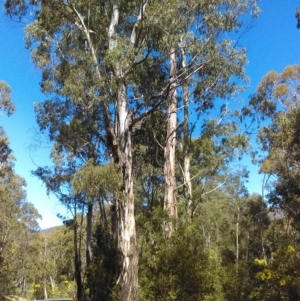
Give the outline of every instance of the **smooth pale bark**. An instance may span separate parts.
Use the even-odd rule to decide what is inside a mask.
[[[136,236],[134,210],[134,200],[132,170],[132,164],[131,125],[131,115],[128,109],[126,85],[122,70],[117,62],[113,72],[117,78],[118,85],[116,109],[116,121],[114,134],[118,149],[118,159],[122,172],[123,183],[122,192],[122,197],[116,200],[116,208],[117,228],[118,246],[121,251],[123,257],[121,271],[117,283],[120,287],[119,294],[119,300],[126,301],[134,301],[138,300],[138,254]],[[109,49],[111,50],[117,46],[117,32],[120,10],[120,2],[116,0],[113,3],[113,10],[108,34],[109,36]]]
[[[118,0],[113,0],[112,3],[112,13],[111,20],[108,32],[109,40],[109,48],[110,50],[116,47],[117,43],[117,29],[119,20],[120,8],[120,1]]]
[[[48,298],[47,289],[47,285],[46,276],[44,276],[43,287],[44,295],[44,299],[47,300]]]
[[[168,102],[167,134],[166,143],[164,149],[164,157],[165,161],[164,166],[165,190],[164,199],[164,208],[167,212],[170,219],[166,222],[165,229],[168,234],[171,235],[174,229],[174,220],[177,216],[177,208],[175,187],[176,183],[175,178],[175,156],[176,140],[177,118],[177,106],[176,83],[176,56],[175,49],[172,49],[170,56],[170,84]]]
[[[51,290],[53,291],[55,286],[55,282],[53,277],[51,276],[50,275],[50,280]]]
[[[119,298],[123,301],[138,300],[138,253],[137,249],[134,210],[134,204],[133,181],[132,174],[131,133],[129,129],[130,122],[129,117],[130,115],[128,111],[126,93],[126,89],[124,81],[120,81],[118,95],[118,127],[119,147],[119,163],[122,169],[123,183],[123,197],[121,200],[117,200],[117,206],[119,216],[118,220],[119,224],[118,230],[119,244],[123,257],[123,261],[121,273],[118,282],[120,285],[120,293]]]
[[[189,99],[188,84],[186,81],[183,85],[183,95],[184,109],[183,132],[183,174],[184,188],[185,196],[187,200],[187,210],[189,218],[192,219],[194,212],[192,196],[192,187],[190,171],[190,143],[189,120]],[[181,46],[182,62],[182,68],[185,73],[186,70],[186,55],[185,46],[182,42]]]

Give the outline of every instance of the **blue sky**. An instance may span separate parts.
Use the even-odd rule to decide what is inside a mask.
[[[34,149],[34,143],[43,139],[38,132],[34,114],[33,105],[34,102],[42,101],[45,97],[40,92],[39,84],[40,80],[40,73],[31,62],[29,51],[25,49],[24,42],[24,34],[22,25],[11,21],[1,13],[0,16],[0,79],[6,81],[11,87],[13,100],[17,108],[15,113],[10,117],[0,116],[0,123],[4,128],[10,140],[12,149],[17,160],[15,166],[16,173],[26,179],[27,185],[27,199],[34,204],[43,218],[39,223],[42,229],[62,223],[55,215],[58,213],[66,214],[66,209],[60,205],[54,196],[47,196],[46,190],[41,181],[31,175],[31,171],[36,169],[37,165],[44,166],[50,163],[49,157],[50,149]]]
[[[1,13],[0,18],[0,79],[5,81],[12,87],[12,96],[17,108],[15,114],[9,118],[5,116],[0,116],[0,123],[8,134],[14,154],[17,159],[15,169],[17,173],[27,180],[27,195],[28,201],[32,202],[43,217],[39,225],[43,228],[61,224],[60,220],[56,217],[57,213],[66,214],[66,209],[59,204],[55,197],[46,195],[46,190],[41,181],[31,175],[31,171],[37,166],[44,166],[50,163],[49,158],[50,149],[36,149],[32,147],[36,141],[43,139],[37,131],[32,103],[41,101],[46,98],[40,93],[39,83],[40,79],[40,73],[31,62],[29,51],[24,48],[24,34],[22,25],[11,21]],[[247,73],[251,79],[249,87],[242,96],[246,102],[250,94],[254,92],[260,80],[268,71],[273,70],[280,72],[288,65],[300,63],[300,30],[296,29],[295,8],[300,5],[299,0],[263,0],[259,3],[263,13],[254,21],[252,29],[241,39],[241,44],[248,48],[248,57],[249,63],[246,68]],[[261,193],[261,178],[257,172],[257,167],[252,166],[250,161],[245,161],[250,171],[248,188],[250,193],[255,192]]]

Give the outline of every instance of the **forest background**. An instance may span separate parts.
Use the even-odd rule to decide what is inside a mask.
[[[287,69],[282,77],[272,74],[260,85],[261,89],[255,90],[262,77],[273,68],[280,73],[289,65],[298,64],[299,47],[295,16],[296,1],[287,3],[263,1],[259,4],[263,11],[256,20],[246,16],[241,32],[236,34],[228,33],[228,38],[239,38],[240,33],[244,31],[238,43],[247,48],[247,59],[246,72],[250,77],[250,87],[242,93],[230,97],[236,104],[212,110],[208,118],[210,122],[225,120],[230,110],[243,112],[247,117],[241,127],[242,132],[247,128],[253,149],[249,148],[244,140],[233,141],[238,129],[229,124],[219,131],[213,132],[214,125],[205,125],[197,147],[197,135],[193,135],[192,144],[195,157],[193,173],[199,176],[198,185],[206,183],[210,189],[200,192],[193,188],[193,194],[199,201],[200,212],[196,217],[187,210],[189,217],[198,221],[189,225],[182,213],[184,203],[178,205],[178,212],[172,213],[172,207],[164,199],[164,207],[169,217],[159,210],[159,202],[151,206],[152,218],[142,212],[151,205],[144,194],[155,190],[157,201],[162,200],[161,177],[156,178],[155,188],[144,188],[136,193],[144,202],[138,206],[137,221],[139,246],[144,246],[144,251],[140,251],[140,298],[147,300],[217,300],[250,300],[297,300],[299,293],[299,277],[290,262],[297,266],[299,259],[297,248],[297,190],[292,197],[284,194],[288,189],[295,188],[291,182],[296,176],[283,189],[275,191],[282,199],[272,198],[272,187],[269,201],[279,210],[279,220],[270,217],[270,212],[260,196],[250,194],[262,192],[263,176],[258,176],[259,165],[253,167],[248,153],[257,150],[255,141],[258,131],[257,122],[246,128],[253,116],[261,114],[269,123],[277,125],[273,129],[276,134],[279,127],[275,108],[259,106],[263,88],[269,88],[272,97],[281,91],[280,97],[284,98],[289,94],[277,89],[285,79],[290,84],[298,69]],[[17,247],[12,241],[2,240],[2,284],[6,283],[7,293],[16,292],[26,297],[71,296],[77,295],[77,299],[96,299],[100,297],[108,299],[133,300],[127,290],[128,286],[137,287],[135,280],[126,284],[126,272],[119,265],[126,253],[119,254],[113,243],[113,218],[110,232],[98,219],[98,210],[109,211],[109,195],[102,200],[104,207],[95,205],[95,218],[92,225],[88,225],[88,203],[75,206],[53,197],[46,196],[45,189],[30,173],[38,167],[51,166],[52,162],[48,159],[51,148],[47,143],[47,135],[42,135],[35,125],[35,115],[30,104],[43,101],[45,97],[40,91],[41,73],[31,65],[28,51],[23,49],[23,23],[15,23],[1,16],[1,22],[5,27],[1,40],[1,60],[0,78],[11,85],[13,100],[18,110],[10,117],[1,116],[1,123],[8,134],[16,161],[14,171],[27,180],[27,203],[18,183],[13,183],[17,193],[12,198],[20,210],[17,220],[22,222],[22,232],[17,224],[7,226],[11,237],[18,232],[31,236]],[[233,133],[231,144],[240,143],[222,164],[220,170],[199,175],[198,167],[209,170],[216,158],[210,157],[212,153],[220,151],[230,152],[231,147],[223,137],[227,138]],[[42,228],[61,222],[53,217],[58,213],[66,225],[52,232],[36,236],[38,215],[30,203],[45,217]],[[277,141],[278,137],[264,132],[260,137],[262,144],[259,155],[264,151],[272,155],[276,152],[268,141]],[[61,191],[51,184],[45,170],[40,170],[35,174],[44,181],[49,192],[54,192],[58,198],[62,196]],[[272,157],[264,161],[263,170],[268,175],[283,176],[272,164]],[[74,179],[70,182],[73,187],[72,198],[79,191],[87,190],[86,186],[80,186]],[[143,118],[135,131],[146,130],[147,122]],[[111,184],[103,183],[111,190],[116,181],[110,171],[104,177],[112,176]],[[143,160],[145,148],[136,150],[137,160]],[[215,145],[206,144],[207,134],[215,137]],[[180,184],[180,153],[175,177]],[[181,190],[179,199],[189,201],[190,196]],[[93,178],[102,177],[106,171],[88,175]],[[293,157],[288,160],[297,170],[297,160]],[[144,170],[134,172],[149,173],[149,160]],[[242,164],[250,171],[250,178],[246,177]],[[178,137],[184,138],[184,129],[178,129]],[[205,143],[208,153],[203,155],[201,148]],[[7,156],[9,169],[13,169],[11,158]],[[162,144],[156,136],[151,143]],[[8,262],[9,254],[17,254]],[[186,272],[191,273],[194,282],[187,276]],[[188,186],[183,179],[182,185],[188,190]],[[229,231],[221,232],[226,224]],[[180,250],[189,246],[183,255]],[[177,213],[181,217],[176,225]],[[279,265],[284,258],[286,265]],[[145,241],[141,240],[141,234],[145,236]],[[184,148],[182,141],[178,148]],[[162,224],[165,231],[159,231]],[[293,276],[288,276],[293,268]],[[41,150],[40,144],[47,147]],[[248,108],[248,99],[252,102]]]

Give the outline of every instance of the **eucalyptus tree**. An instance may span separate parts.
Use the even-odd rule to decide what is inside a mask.
[[[284,210],[294,225],[299,229],[299,212],[298,208],[300,192],[298,187],[299,175],[299,110],[299,93],[298,89],[300,76],[300,70],[298,65],[293,65],[285,68],[281,74],[271,70],[261,81],[256,92],[252,97],[247,113],[251,110],[259,117],[269,121],[269,123],[261,127],[258,137],[261,144],[262,156],[260,161],[261,171],[265,173],[269,179],[269,183],[266,187],[269,191],[267,198],[271,204]]]
[[[220,120],[229,112],[228,102],[235,94],[241,91],[240,82],[244,80],[244,71],[243,67],[246,62],[245,49],[232,39],[228,38],[228,33],[235,32],[240,29],[242,24],[241,19],[251,6],[253,13],[257,13],[256,1],[218,1],[214,3],[210,1],[167,1],[160,4],[160,14],[156,15],[157,19],[156,24],[166,32],[160,42],[159,50],[162,56],[167,57],[168,75],[169,83],[166,101],[167,128],[163,145],[164,149],[164,173],[165,183],[164,206],[171,219],[177,217],[176,184],[176,153],[177,137],[182,127],[183,133],[182,147],[184,154],[181,167],[184,186],[190,215],[192,211],[192,193],[190,165],[190,141],[196,127],[205,122],[204,113],[210,110],[220,109]],[[166,223],[166,230],[172,232],[173,223]],[[196,111],[195,117],[191,118],[190,111]],[[177,113],[183,108],[183,118]]]
[[[234,120],[227,120],[222,122],[222,126],[218,126],[219,120],[213,119],[204,122],[201,128],[201,135],[197,138],[193,138],[190,144],[191,158],[191,166],[190,170],[193,176],[194,185],[192,192],[194,196],[194,201],[188,209],[188,214],[189,218],[193,218],[201,206],[201,203],[207,199],[210,199],[210,194],[218,190],[228,190],[232,185],[233,174],[237,173],[236,168],[241,169],[234,164],[248,149],[248,139],[245,135],[241,134],[239,126]],[[177,186],[180,193],[184,196],[183,183]],[[246,174],[241,172],[238,177],[245,179]]]
[[[148,94],[155,88],[155,82],[142,90],[131,85],[132,93],[138,94],[127,102],[127,95],[125,83],[130,83],[129,75],[135,76],[132,70],[138,70],[139,66],[149,54],[149,45],[154,41],[140,23],[144,20],[144,5],[141,6],[133,1],[126,4],[123,17],[119,21],[120,3],[116,0],[111,7],[108,3],[82,2],[75,3],[70,1],[66,3],[54,2],[55,10],[52,2],[43,2],[38,13],[39,17],[27,30],[28,36],[39,44],[33,53],[36,62],[43,70],[43,89],[51,93],[51,81],[59,69],[52,66],[58,62],[58,66],[72,66],[73,61],[78,61],[79,54],[85,55],[89,60],[89,64],[85,68],[89,68],[98,81],[97,85],[90,86],[90,92],[97,96],[103,107],[105,126],[106,146],[110,148],[115,162],[120,162],[123,178],[123,200],[117,198],[116,206],[119,216],[119,225],[118,230],[119,244],[124,256],[123,271],[120,278],[121,290],[124,299],[130,299],[134,300],[137,293],[137,253],[135,239],[135,235],[132,173],[130,128],[134,122],[130,122],[129,106],[134,107],[138,111],[145,111],[139,99],[143,93]],[[135,13],[135,7],[139,10],[136,23],[133,27],[129,44],[124,40],[116,38],[118,28],[124,37],[128,34],[128,16]],[[78,75],[62,81],[59,93],[64,94],[68,90],[78,86]],[[7,13],[12,13],[16,3],[6,2]],[[148,63],[149,71],[156,70],[155,62],[152,58]],[[80,42],[76,52],[70,48],[73,41]],[[140,75],[138,80],[142,82],[148,75],[144,72],[143,76]],[[125,56],[123,50],[127,47],[130,51]],[[58,45],[55,52],[51,52],[54,46]],[[85,20],[81,17],[85,14]],[[20,8],[25,8],[21,4]]]
[[[14,156],[11,154],[12,150],[9,146],[9,140],[3,128],[4,127],[0,127],[0,172],[7,171],[5,170],[9,169],[11,170],[13,167]],[[11,89],[7,83],[3,81],[0,81],[0,110],[4,113],[6,113],[9,117],[15,110],[15,106],[11,99]]]
[[[176,217],[177,207],[175,193],[175,155],[178,101],[177,95],[179,86],[189,79],[200,80],[201,85],[195,84],[193,93],[198,97],[189,100],[189,104],[200,99],[199,111],[213,106],[213,87],[221,87],[216,96],[224,97],[236,88],[236,84],[228,81],[232,75],[240,76],[243,72],[244,53],[227,40],[222,38],[222,33],[237,29],[240,23],[238,19],[248,8],[248,1],[218,1],[214,3],[210,1],[134,1],[93,1],[36,1],[6,0],[5,5],[6,13],[21,17],[27,14],[29,8],[34,20],[26,29],[27,45],[31,48],[34,61],[41,68],[43,77],[42,88],[44,92],[69,100],[80,105],[88,100],[88,109],[96,102],[99,102],[98,133],[97,138],[111,154],[114,162],[119,164],[122,178],[121,193],[117,193],[113,201],[117,219],[116,235],[123,257],[122,271],[118,280],[121,300],[137,300],[137,277],[138,257],[135,227],[132,152],[132,127],[165,103],[168,116],[166,140],[163,146],[165,151],[165,208],[171,217]],[[179,43],[183,38],[186,52],[186,62],[183,69],[178,69],[177,64],[180,60],[180,48]],[[67,115],[62,116],[66,117],[65,124],[69,123]],[[172,229],[172,225],[167,223],[167,228]],[[95,150],[101,153],[101,147]],[[250,1],[255,6],[257,1]]]
[[[59,292],[60,288],[64,286],[63,282],[69,282],[73,283],[74,266],[73,263],[73,232],[68,226],[60,226],[49,230],[39,232],[30,243],[31,247],[30,249],[29,258],[31,261],[27,268],[29,273],[31,273],[31,281],[27,284],[30,284],[31,292],[27,292],[26,298],[34,298],[57,297],[56,294],[60,294],[61,298],[66,292]],[[75,292],[71,293],[73,297]],[[66,284],[64,289],[66,291]]]
[[[236,113],[229,104],[243,88],[245,77],[243,66],[246,62],[246,49],[242,48],[231,36],[230,32],[237,32],[242,29],[243,23],[240,18],[247,12],[248,5],[253,5],[251,13],[257,14],[256,2],[238,1],[219,1],[213,4],[203,1],[194,15],[188,14],[194,20],[189,24],[194,24],[194,27],[187,27],[185,34],[180,35],[180,41],[178,45],[178,72],[182,79],[182,88],[179,93],[182,100],[183,113],[180,124],[182,128],[182,150],[183,154],[181,168],[188,213],[192,219],[194,203],[192,196],[192,181],[197,179],[197,175],[191,172],[191,136],[205,136],[206,122],[205,114],[213,114],[217,121],[215,125],[216,135],[226,119],[231,121]],[[202,134],[198,129],[201,125],[204,130]],[[214,132],[211,127],[211,135],[214,136]],[[218,109],[220,114],[215,114]],[[193,112],[195,117],[190,117]],[[196,68],[191,72],[192,67]],[[239,147],[237,142],[237,146],[231,149]]]
[[[15,159],[9,144],[9,140],[3,128],[0,127],[0,223],[0,274],[1,294],[12,294],[18,290],[23,296],[26,292],[26,282],[28,279],[28,275],[26,272],[26,267],[28,263],[26,256],[30,246],[30,242],[35,232],[39,229],[37,221],[40,216],[31,203],[27,202],[25,188],[26,185],[25,180],[15,173],[14,168],[14,163]],[[11,91],[9,86],[5,82],[0,82],[0,108],[9,115],[13,113],[15,108],[10,95]]]
[[[0,184],[0,189],[1,193],[0,200],[1,215],[0,229],[0,266],[1,272],[0,281],[2,290],[1,294],[7,294],[18,293],[24,297],[28,289],[31,278],[29,270],[30,262],[29,254],[32,240],[39,229],[37,219],[41,218],[37,211],[31,203],[27,202],[25,188],[26,184],[24,179],[17,175],[14,170],[14,163],[15,159],[9,144],[9,140],[3,128],[0,127]],[[11,98],[11,89],[7,83],[0,81],[0,110],[10,116],[15,110],[15,106]]]
[[[0,216],[1,220],[0,225],[0,264],[1,272],[0,281],[3,294],[13,292],[16,288],[12,278],[15,271],[12,271],[14,252],[20,238],[19,235],[23,225],[18,221],[21,217],[22,210],[25,200],[25,194],[24,190],[25,182],[22,178],[15,174],[13,170],[7,170],[5,171],[1,170],[0,189],[1,189],[0,206],[1,211]]]
[[[27,296],[29,290],[30,290],[33,279],[33,265],[32,242],[36,237],[40,229],[37,220],[41,218],[41,216],[31,203],[24,201],[23,205],[21,206],[21,210],[19,220],[20,224],[21,224],[15,237],[16,239],[14,249],[13,256],[11,256],[11,274],[13,275],[17,288],[17,294],[23,297]]]
[[[0,81],[0,109],[5,112],[6,112],[8,116],[12,114],[14,112],[15,108],[15,106],[11,99],[11,89],[9,85],[5,82],[4,81]]]
[[[140,67],[149,55],[153,47],[149,47],[156,41],[148,32],[150,27],[144,27],[145,19],[144,14],[145,4],[136,3],[132,1],[122,4],[121,9],[119,1],[99,3],[95,1],[88,2],[84,1],[50,2],[42,2],[37,7],[37,19],[27,29],[28,40],[32,41],[34,59],[43,71],[43,90],[51,92],[52,84],[56,79],[59,71],[68,72],[64,67],[79,67],[80,63],[80,57],[86,58],[88,64],[84,64],[84,70],[88,70],[92,77],[97,78],[97,85],[93,80],[88,92],[100,101],[103,111],[103,117],[106,145],[111,152],[115,162],[120,164],[120,170],[123,176],[122,197],[115,200],[115,207],[118,213],[118,238],[124,261],[123,268],[119,281],[121,287],[120,294],[124,300],[135,300],[137,293],[137,250],[135,233],[131,144],[131,127],[137,119],[133,118],[134,113],[142,113],[138,118],[146,114],[147,101],[143,106],[141,98],[147,96],[149,101],[149,95],[155,93],[155,80],[149,81],[148,74]],[[59,82],[59,94],[64,95],[78,87],[84,89],[87,85],[80,85],[80,72]],[[24,13],[27,4],[6,1],[6,8],[8,13]],[[153,53],[152,58],[148,60],[147,69],[154,74],[159,64],[155,62]],[[136,80],[140,83],[144,81],[148,83],[142,88],[136,86]],[[157,106],[160,95],[154,99],[154,106]],[[127,93],[131,90],[132,97],[127,98]],[[79,91],[79,97],[83,97],[83,93]],[[72,47],[75,42],[77,47]],[[139,78],[134,72],[139,73]],[[130,113],[130,109],[136,111]]]
[[[40,168],[34,173],[38,176],[45,182],[49,192],[55,193],[64,205],[71,209],[75,220],[77,213],[77,209],[86,211],[87,224],[86,231],[86,262],[88,267],[92,259],[92,250],[91,246],[93,210],[96,198],[87,190],[74,194],[72,186],[70,182],[79,168],[91,160],[96,164],[100,164],[101,152],[101,144],[103,140],[101,136],[100,125],[101,112],[99,108],[99,103],[81,91],[75,89],[68,93],[68,99],[54,99],[45,101],[35,105],[35,109],[38,123],[41,130],[49,134],[50,142],[54,142],[51,155],[55,166],[53,170],[46,168]],[[76,102],[77,95],[83,95],[84,100]],[[74,235],[76,236],[76,220],[74,227]],[[87,87],[88,85],[88,79],[85,80]],[[74,248],[77,249],[77,243]]]
[[[51,192],[58,198],[63,205],[67,207],[73,218],[66,221],[66,217],[62,216],[67,226],[73,230],[73,237],[74,275],[76,283],[76,296],[79,301],[84,297],[83,284],[83,274],[86,269],[83,265],[82,255],[82,245],[83,241],[82,234],[83,216],[85,205],[85,197],[84,193],[73,194],[71,182],[72,178],[76,171],[76,167],[74,161],[74,157],[72,156],[65,160],[58,160],[53,170],[50,168],[44,168],[40,167],[33,173],[45,183],[48,193]]]

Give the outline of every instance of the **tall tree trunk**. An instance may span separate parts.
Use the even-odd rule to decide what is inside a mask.
[[[239,227],[240,211],[240,207],[238,207],[237,219],[236,226],[236,268],[238,272],[239,264]]]
[[[78,234],[77,215],[77,201],[75,196],[74,215],[74,225],[73,223],[74,231],[74,246],[75,254],[74,252],[75,277],[77,289],[76,295],[76,300],[81,301],[83,298],[82,279],[81,276],[81,267],[80,252],[79,254],[78,249],[80,246],[78,248]]]
[[[53,291],[55,286],[55,282],[53,277],[51,275],[50,277],[50,282],[52,293]]]
[[[47,286],[47,280],[46,269],[47,255],[48,240],[45,235],[44,238],[44,261],[45,267],[44,265],[43,282],[43,288],[44,298],[45,300],[48,299]]]
[[[176,83],[176,56],[175,49],[172,49],[170,56],[170,84],[168,100],[168,110],[167,131],[166,144],[164,148],[164,157],[165,161],[164,168],[165,188],[164,201],[164,208],[167,212],[170,219],[166,222],[165,229],[168,234],[171,235],[174,229],[174,223],[173,219],[177,218],[177,207],[175,191],[175,187],[176,183],[175,178],[175,157],[176,139],[177,117],[177,106]]]
[[[138,253],[136,239],[134,208],[133,180],[132,175],[132,157],[131,134],[130,128],[131,120],[127,105],[125,81],[122,78],[119,82],[117,114],[118,118],[117,123],[119,146],[119,163],[122,169],[123,185],[122,189],[123,195],[122,199],[117,200],[118,219],[119,225],[118,229],[119,247],[122,253],[123,259],[121,274],[118,281],[120,285],[120,300],[125,301],[134,301],[138,299]]]
[[[21,297],[25,298],[26,294],[26,281],[25,276],[22,280],[21,287]]]
[[[187,200],[187,210],[189,218],[192,220],[194,212],[192,196],[192,187],[190,171],[190,143],[189,120],[189,100],[188,83],[184,81],[183,86],[183,99],[184,109],[183,132],[183,174],[184,188],[185,196]],[[181,41],[182,65],[182,69],[186,72],[186,61],[185,42]]]
[[[118,225],[117,230],[118,246],[122,254],[122,265],[120,274],[117,283],[120,287],[119,294],[119,300],[124,301],[138,301],[138,252],[137,248],[135,224],[134,207],[134,201],[132,167],[131,121],[131,115],[128,109],[126,85],[126,80],[121,69],[117,61],[113,72],[118,82],[117,100],[116,109],[116,121],[114,133],[115,139],[114,143],[118,148],[118,159],[122,172],[123,185],[121,198],[116,199],[116,214]],[[119,0],[112,1],[113,9],[108,33],[109,37],[109,49],[112,50],[117,46],[117,29],[119,20],[120,4]]]
[[[89,268],[91,263],[92,257],[92,249],[91,245],[92,235],[92,226],[93,208],[93,204],[91,203],[88,204],[87,218],[87,222],[86,235],[87,235],[86,242],[86,259],[87,269]]]
[[[91,244],[92,236],[92,228],[93,208],[93,203],[88,203],[87,219],[86,234],[86,266],[87,282],[90,283],[91,283],[90,269],[92,258],[92,248]],[[89,297],[91,297],[91,289],[89,289]]]
[[[43,278],[44,278],[43,281],[43,286],[44,300],[47,300],[48,298],[47,287],[47,283],[46,276],[44,273]]]

